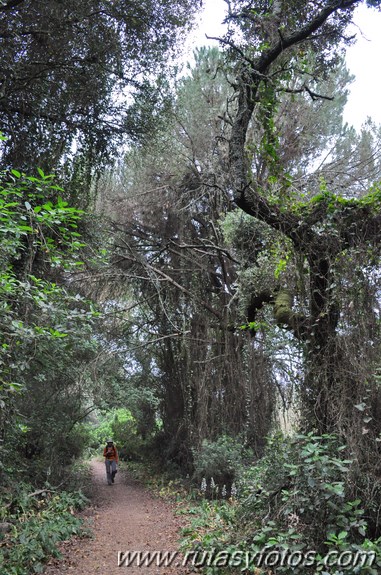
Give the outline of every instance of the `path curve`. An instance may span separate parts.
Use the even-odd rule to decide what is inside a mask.
[[[53,559],[44,571],[44,575],[55,575],[70,574],[75,575],[142,575],[148,574],[163,575],[182,575],[190,571],[178,565],[180,557],[169,567],[152,565],[148,567],[128,566],[118,566],[118,551],[177,551],[182,520],[175,516],[170,505],[149,493],[146,489],[129,478],[126,472],[119,470],[113,485],[107,486],[104,463],[95,459],[91,464],[91,468],[94,491],[93,505],[90,511],[92,538],[72,540],[62,545],[63,559],[59,561]]]

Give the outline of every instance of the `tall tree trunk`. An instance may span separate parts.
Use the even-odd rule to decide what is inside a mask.
[[[337,368],[340,362],[337,352],[337,326],[339,315],[338,306],[334,300],[333,291],[334,285],[331,261],[329,256],[319,256],[311,255],[310,261],[310,332],[306,341],[306,367],[302,395],[307,420],[310,426],[315,427],[319,433],[326,433],[332,431],[335,427],[334,415],[330,409],[330,397],[334,392]]]

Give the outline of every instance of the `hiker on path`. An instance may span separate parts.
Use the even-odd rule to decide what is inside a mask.
[[[119,459],[117,450],[114,444],[112,439],[109,439],[105,447],[103,453],[104,458],[105,456],[105,461],[107,480],[108,485],[114,484],[114,479],[117,472],[117,466]]]

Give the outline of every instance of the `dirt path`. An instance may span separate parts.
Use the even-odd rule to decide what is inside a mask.
[[[60,575],[64,574],[87,575],[141,575],[150,574],[169,575],[189,573],[189,570],[179,566],[180,557],[169,567],[155,565],[139,567],[135,565],[125,566],[118,566],[118,552],[135,551],[174,551],[178,549],[179,532],[182,522],[174,513],[170,505],[153,496],[143,487],[133,482],[123,471],[119,471],[112,486],[106,484],[104,463],[100,461],[92,461],[91,466],[94,488],[94,503],[90,511],[91,527],[93,538],[76,540],[64,544],[62,548],[64,560],[51,562],[45,571],[45,575]]]

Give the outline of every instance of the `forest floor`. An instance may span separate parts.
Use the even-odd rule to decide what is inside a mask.
[[[191,572],[188,568],[181,566],[182,556],[178,556],[170,567],[153,565],[140,567],[135,564],[128,566],[118,566],[118,552],[137,551],[141,552],[170,551],[177,551],[181,528],[184,524],[184,518],[176,517],[173,506],[161,499],[152,495],[146,488],[132,480],[125,470],[119,470],[112,486],[107,485],[104,465],[103,461],[93,460],[91,464],[92,490],[91,506],[84,513],[85,521],[92,533],[91,538],[74,538],[67,542],[63,542],[60,547],[63,558],[51,560],[43,575],[121,575],[125,573],[132,575],[156,574],[161,575],[180,575]]]

